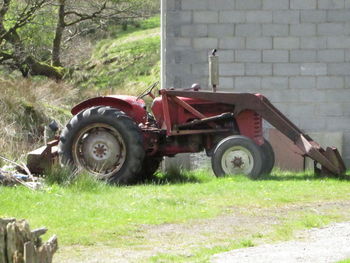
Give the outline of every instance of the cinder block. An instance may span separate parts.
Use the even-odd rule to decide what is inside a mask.
[[[297,37],[277,37],[273,38],[273,47],[276,49],[298,49],[300,46],[300,39]]]
[[[247,37],[246,40],[246,48],[251,49],[272,49],[272,38],[270,37]]]
[[[266,90],[267,89],[278,90],[283,89],[287,89],[289,85],[288,84],[288,77],[264,77],[262,80],[262,89]]]
[[[261,62],[261,51],[253,50],[236,50],[235,53],[235,61],[238,62]]]
[[[167,11],[177,11],[181,10],[181,0],[166,0],[166,5]]]
[[[263,0],[263,9],[269,9],[276,10],[285,9],[289,9],[289,0]]]
[[[215,37],[220,38],[224,36],[227,37],[233,37],[234,35],[234,30],[235,26],[232,24],[211,24],[209,25],[208,26],[208,36],[211,37]]]
[[[192,44],[192,42],[190,38],[176,37],[168,37],[167,42],[168,40],[168,44],[171,43],[172,43],[174,49],[178,48],[182,49],[183,48],[190,48]]]
[[[345,84],[344,79],[343,77],[327,76],[323,77],[318,77],[317,80],[317,88],[320,89],[330,89],[334,90],[337,89],[341,89],[345,88]],[[333,91],[336,92],[338,91]]]
[[[325,101],[328,102],[349,103],[350,93],[350,89],[339,89],[335,91],[330,89],[328,90],[323,90],[324,95],[325,97]]]
[[[327,21],[330,22],[349,22],[350,16],[350,10],[346,9],[347,10],[343,10],[339,9],[340,10],[328,10],[327,13]]]
[[[187,25],[181,26],[181,36],[186,37],[204,37],[208,36],[208,27],[207,25],[195,24],[197,25],[192,24],[194,25]]]
[[[315,0],[290,0],[290,5],[291,9],[316,9],[317,5],[317,1]]]
[[[288,36],[289,32],[289,27],[288,25],[276,24],[263,24],[263,29],[262,29],[264,37],[265,36],[280,37],[284,36]]]
[[[236,76],[240,76],[244,75],[244,64],[238,63],[221,63],[220,66],[220,75],[223,76],[231,76],[229,77]]]
[[[234,88],[234,81],[233,77],[223,77],[219,79],[220,84],[218,90],[225,89],[223,90],[228,90],[232,91]]]
[[[345,50],[345,62],[350,62],[350,49],[346,49],[348,50]]]
[[[342,23],[325,23],[321,24],[318,24],[317,27],[317,31],[318,35],[323,36],[331,36],[340,35],[344,35],[345,29],[344,24]]]
[[[343,108],[341,104],[337,103],[327,103],[326,105],[322,104],[323,105],[317,105],[316,115],[319,116],[329,117],[338,116],[338,117],[343,115]]]
[[[208,75],[208,64],[206,63],[204,64],[192,64],[191,67],[191,73],[197,75],[203,76]]]
[[[259,24],[237,24],[236,27],[236,36],[250,36],[248,37],[256,36],[260,36],[261,34],[261,25]]]
[[[263,62],[288,62],[289,58],[289,54],[287,50],[264,50],[263,53]]]
[[[185,75],[190,73],[191,71],[191,65],[177,64],[167,64],[167,72],[171,72],[174,75]]]
[[[220,10],[227,9],[225,10],[234,9],[235,7],[235,1],[231,0],[214,0],[216,1],[209,0],[208,3],[208,9],[211,10]]]
[[[202,1],[194,0],[182,0],[181,5],[182,9],[185,10],[207,10],[208,8],[208,1],[206,0],[200,0]]]
[[[336,48],[349,48],[350,44],[350,36],[338,36],[334,37],[328,37],[327,42],[327,48],[331,48],[329,49]]]
[[[329,49],[325,50],[318,50],[318,60],[321,62],[344,62],[345,60],[345,51],[342,49]]]
[[[279,10],[273,12],[273,22],[277,24],[279,23],[282,24],[299,24],[300,22],[300,13],[299,11],[291,10]]]
[[[259,91],[261,88],[261,79],[256,77],[236,77],[235,80],[235,91],[246,92],[252,92]]]
[[[235,49],[244,48],[245,43],[245,39],[242,37],[225,37],[219,39],[219,48],[222,49]]]
[[[327,17],[327,11],[325,10],[302,10],[301,13],[301,22],[304,23],[318,23],[325,22]]]
[[[293,89],[315,89],[316,85],[316,78],[314,77],[303,77],[300,76],[296,77],[291,77],[289,81],[290,88]]]
[[[327,64],[323,63],[305,63],[301,65],[301,75],[309,75],[314,76],[327,75]]]
[[[220,11],[219,14],[219,19],[220,23],[245,23],[246,21],[246,16],[244,12],[240,11],[226,10],[228,11]],[[214,1],[213,1],[214,3],[216,2]]]
[[[345,8],[345,1],[343,0],[318,0],[318,8],[321,9],[341,9]]]
[[[266,95],[272,103],[281,103],[285,104],[299,102],[299,92],[295,90],[288,89],[284,89],[282,90],[264,90],[265,97]]]
[[[306,118],[299,118],[299,127],[300,127],[304,130],[311,130],[313,131],[326,130],[327,125],[324,117],[318,117],[314,116],[313,118],[308,117]]]
[[[204,38],[194,38],[193,41],[193,47],[196,49],[214,49],[218,47],[218,39],[216,38],[206,38],[202,37]]]
[[[217,23],[219,22],[219,13],[215,11],[194,11],[193,14],[193,18],[194,24],[198,24],[202,23],[206,24]]]
[[[317,54],[316,50],[291,50],[290,53],[290,61],[293,62],[317,62]]]
[[[299,40],[301,41],[300,46],[303,49],[318,49],[327,48],[327,37],[303,37]]]
[[[244,9],[242,10],[254,9],[258,10],[262,8],[262,0],[236,0],[236,9]]]
[[[292,76],[299,75],[300,73],[300,66],[299,64],[283,63],[277,63],[273,65],[273,74],[279,76]]]
[[[288,115],[294,118],[313,118],[315,115],[315,105],[313,104],[308,104],[302,103],[304,104],[299,103],[301,104],[295,104],[290,107],[289,108]]]
[[[172,57],[175,61],[175,63],[182,64],[203,63],[207,63],[208,59],[208,54],[207,50],[198,50],[190,49],[187,49],[183,50],[175,51],[173,55],[170,54],[170,56],[166,59],[168,63],[172,63]],[[169,50],[168,53],[169,54]]]
[[[267,76],[272,75],[272,64],[260,63],[247,63],[245,67],[246,75],[251,76]]]
[[[166,18],[167,18],[167,24],[170,25],[179,25],[188,24],[192,22],[192,12],[190,11],[180,11],[172,12],[168,11]]]
[[[247,11],[246,15],[247,19],[247,23],[272,23],[272,11],[264,11],[259,10],[255,11]]]
[[[223,62],[234,62],[234,51],[232,50],[219,50],[218,54],[220,62],[222,63]]]
[[[327,130],[330,131],[340,131],[349,132],[350,130],[350,125],[349,118],[345,117],[331,117],[333,118],[328,118],[327,123]]]
[[[334,75],[341,75],[350,76],[350,63],[332,63],[328,64],[328,70],[329,74]]]
[[[315,36],[316,34],[316,26],[315,24],[303,23],[304,24],[291,25],[290,28],[290,35],[293,36]]]

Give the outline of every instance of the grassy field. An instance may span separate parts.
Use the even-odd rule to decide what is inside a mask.
[[[56,233],[62,246],[78,245],[83,246],[104,246],[123,249],[140,250],[139,246],[156,246],[165,241],[149,238],[156,229],[169,225],[180,227],[178,232],[188,235],[188,229],[183,231],[184,226],[206,224],[222,218],[225,225],[226,216],[237,219],[241,218],[244,222],[240,227],[245,230],[232,232],[231,228],[236,226],[227,225],[231,230],[221,235],[216,231],[198,230],[200,235],[205,235],[204,239],[197,240],[195,231],[191,237],[196,246],[186,248],[190,256],[180,253],[176,250],[166,252],[162,251],[148,257],[147,262],[200,262],[207,260],[211,254],[240,247],[253,246],[261,241],[270,242],[292,238],[296,230],[322,226],[331,222],[349,219],[344,207],[350,203],[349,181],[329,178],[317,178],[310,174],[297,174],[277,172],[262,180],[252,181],[244,177],[214,178],[209,171],[196,171],[174,176],[159,174],[152,182],[142,185],[115,187],[100,183],[83,176],[68,186],[53,185],[41,191],[34,192],[24,188],[0,188],[0,217],[27,218],[33,227],[45,226],[49,228],[49,235]],[[210,246],[203,244],[209,242]]]

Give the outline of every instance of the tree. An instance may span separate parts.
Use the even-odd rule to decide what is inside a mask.
[[[62,79],[64,71],[61,59],[62,45],[70,40],[86,31],[92,25],[96,28],[101,28],[109,21],[116,21],[120,23],[125,20],[146,16],[145,9],[141,7],[154,2],[154,0],[56,0],[2,0],[2,5],[0,9],[0,63],[21,71],[23,76],[34,75],[43,75],[55,79]],[[49,32],[44,37],[43,30],[46,28],[50,28]],[[47,38],[51,43],[51,47],[47,46]],[[37,38],[35,43],[28,44],[35,38]],[[50,60],[49,64],[43,62]]]

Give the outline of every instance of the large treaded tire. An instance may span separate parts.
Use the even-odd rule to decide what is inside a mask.
[[[275,155],[272,147],[269,141],[265,139],[265,143],[260,146],[263,154],[263,174],[267,174],[266,175],[270,174],[274,166],[275,162]]]
[[[231,136],[222,140],[216,147],[213,155],[211,160],[212,162],[212,167],[214,174],[218,177],[229,175],[236,175],[240,174],[245,175],[252,179],[257,179],[262,175],[263,169],[263,155],[260,147],[252,140],[244,136]],[[231,172],[226,171],[230,170]]]
[[[61,164],[66,165],[68,164],[76,168],[78,164],[74,161],[73,146],[78,135],[83,129],[92,125],[108,125],[117,131],[122,139],[125,146],[125,159],[119,170],[102,178],[110,183],[123,184],[128,184],[133,183],[137,180],[137,176],[141,169],[145,154],[142,142],[142,134],[139,128],[135,122],[123,112],[111,107],[101,106],[95,106],[87,109],[79,113],[71,119],[64,129],[60,137],[60,141],[58,147],[58,151]]]

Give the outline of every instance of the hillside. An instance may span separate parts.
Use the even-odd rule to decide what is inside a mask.
[[[25,153],[43,143],[43,136],[44,126],[54,119],[58,121],[62,127],[70,117],[70,109],[76,103],[88,97],[92,97],[101,94],[114,94],[118,93],[137,94],[153,82],[159,80],[160,64],[160,39],[159,32],[160,20],[158,16],[130,26],[125,31],[121,28],[114,28],[113,36],[96,42],[90,59],[77,68],[71,80],[62,81],[57,83],[46,79],[36,77],[27,79],[8,74],[2,74],[0,81],[1,92],[0,97],[0,121],[2,128],[0,132],[0,147],[1,155],[15,159],[24,159]]]
[[[157,16],[144,21],[139,24],[131,26],[125,31],[122,30],[117,33],[115,38],[111,38],[100,41],[94,48],[91,59],[85,63],[75,74],[77,86],[85,91],[106,94],[125,93],[135,95],[148,86],[160,79],[160,18]]]

